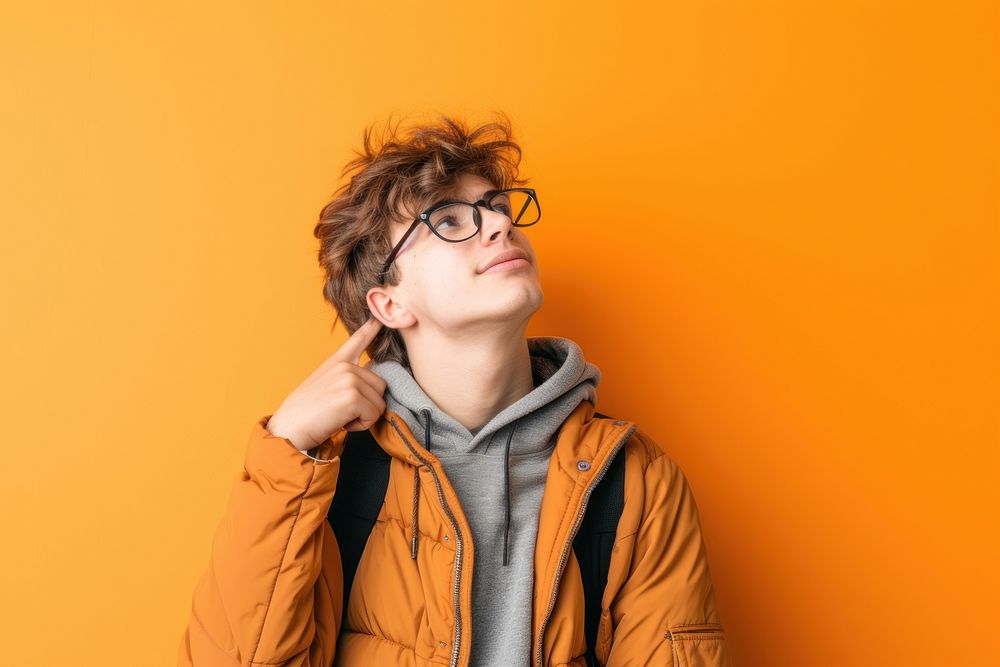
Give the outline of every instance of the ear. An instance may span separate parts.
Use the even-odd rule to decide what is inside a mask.
[[[387,327],[401,329],[416,325],[416,317],[400,301],[395,300],[392,287],[377,286],[369,289],[366,295],[366,299],[370,313]]]

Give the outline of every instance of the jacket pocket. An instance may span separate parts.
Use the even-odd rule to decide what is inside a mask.
[[[723,626],[719,623],[705,623],[670,626],[666,631],[664,636],[670,642],[673,667],[732,667]]]

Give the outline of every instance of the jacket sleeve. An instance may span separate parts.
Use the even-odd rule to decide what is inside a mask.
[[[667,454],[661,453],[647,465],[644,474],[644,493],[641,516],[634,540],[629,569],[624,582],[609,607],[613,630],[607,666],[650,665],[697,667],[731,667],[731,659],[720,615],[717,609],[706,550],[702,537],[699,515],[692,492],[683,471]]]
[[[324,529],[336,486],[346,432],[342,429],[312,451],[321,458],[306,456],[289,441],[266,430],[270,414],[254,423],[245,454],[245,465],[233,482],[224,514],[214,533],[209,562],[194,591],[189,621],[180,643],[177,665],[204,667],[268,666],[329,667],[333,660],[342,608],[342,581],[334,581],[340,554],[331,530]]]

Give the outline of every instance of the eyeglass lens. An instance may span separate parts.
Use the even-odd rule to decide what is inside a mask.
[[[478,230],[475,223],[473,208],[470,204],[456,203],[438,209],[431,213],[429,220],[432,229],[443,238],[455,241],[464,240],[475,235]],[[515,226],[526,226],[536,223],[540,217],[540,211],[537,202],[529,193],[518,191],[496,193],[489,201],[490,208],[507,216]]]

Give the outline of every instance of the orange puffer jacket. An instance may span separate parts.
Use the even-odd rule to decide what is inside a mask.
[[[343,586],[339,547],[327,517],[336,487],[346,431],[333,434],[314,454],[327,463],[305,456],[288,441],[267,431],[268,414],[252,428],[243,469],[234,482],[227,508],[214,536],[209,567],[196,585],[189,622],[181,641],[178,664],[205,667],[259,666],[354,667],[447,665],[453,667],[475,664],[470,652],[473,546],[468,522],[437,458],[422,446],[399,415],[388,409],[370,431],[391,459],[385,501],[357,570],[346,611],[342,610]],[[594,418],[594,404],[583,400],[560,427],[550,461],[539,516],[535,554],[531,652],[534,667],[585,667],[584,592],[572,542],[584,514],[588,496],[620,447],[626,447],[625,498],[603,597],[596,656],[606,666],[722,666],[731,664],[723,627],[717,607],[696,504],[685,476],[677,464],[631,421]],[[410,559],[415,487],[420,489],[417,560]]]

